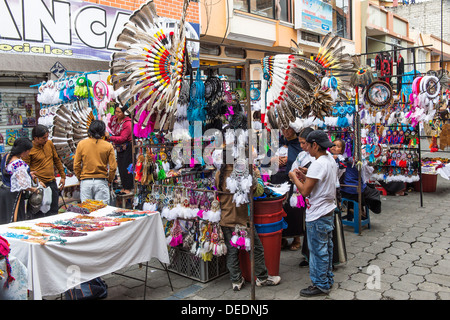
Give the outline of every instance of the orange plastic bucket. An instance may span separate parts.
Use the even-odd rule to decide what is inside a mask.
[[[266,214],[254,215],[254,224],[268,224],[277,222],[281,220],[283,218],[281,217],[286,217],[287,215],[284,210],[282,210],[279,212],[272,213]]]
[[[254,215],[256,216],[258,215],[271,214],[279,212],[283,210],[283,202],[285,198],[285,196],[280,196],[282,197],[276,198],[273,200],[258,200],[253,202],[254,204]]]

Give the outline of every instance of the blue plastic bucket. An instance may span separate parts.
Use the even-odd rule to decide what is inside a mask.
[[[286,229],[288,225],[286,221],[285,221],[283,217],[280,221],[272,223],[264,224],[254,224],[257,232],[258,234],[262,234],[271,233],[279,231],[283,229]]]

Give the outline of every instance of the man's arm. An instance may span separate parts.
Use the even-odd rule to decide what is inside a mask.
[[[82,161],[80,144],[78,144],[75,154],[74,158],[74,162],[73,167],[74,173],[78,180],[79,181],[81,181],[81,177]]]
[[[318,179],[310,178],[305,176],[303,182],[299,179],[298,175],[302,176],[303,175],[304,177],[304,174],[299,172],[302,172],[298,170],[295,171],[293,171],[289,172],[289,176],[292,182],[296,185],[298,190],[302,195],[304,197],[308,197],[310,194],[312,190],[318,181]]]
[[[64,188],[66,176],[63,165],[59,156],[57,153],[53,143],[51,142],[53,141],[49,141],[46,143],[51,143],[53,158],[53,162],[56,167],[61,178],[60,180],[59,187],[60,189]]]
[[[109,155],[109,161],[108,159],[109,165],[109,177],[108,181],[111,183],[113,182],[115,177],[117,166],[117,164],[114,149],[111,144]]]

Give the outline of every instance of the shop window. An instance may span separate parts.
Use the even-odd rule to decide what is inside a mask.
[[[311,33],[303,31],[301,31],[301,39],[304,41],[312,42],[316,43],[320,43],[320,36],[316,34]]]
[[[235,10],[239,10],[247,12],[268,18],[273,19],[289,22],[292,22],[291,15],[291,0],[253,0],[249,2],[248,0],[234,0],[233,7]]]
[[[291,15],[292,15],[291,10],[291,0],[278,0],[280,1],[275,1],[276,7],[275,6],[277,15],[276,19],[279,20],[287,22],[292,22]],[[278,8],[277,3],[279,3],[279,7]]]
[[[351,16],[351,0],[332,0],[328,2],[333,6],[333,29],[338,36],[348,39],[352,39],[352,34],[351,27],[352,29]]]
[[[225,53],[228,57],[239,58],[245,59],[246,57],[246,50],[245,50],[241,48],[226,47],[225,49]]]
[[[205,54],[209,55],[220,56],[221,52],[221,48],[219,45],[207,44],[202,44],[201,42],[200,47],[200,54]]]

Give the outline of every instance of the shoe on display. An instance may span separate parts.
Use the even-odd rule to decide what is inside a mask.
[[[271,276],[269,275],[267,279],[262,280],[258,278],[256,280],[256,284],[258,287],[267,286],[274,286],[279,284],[281,280],[281,277],[279,276]]]

